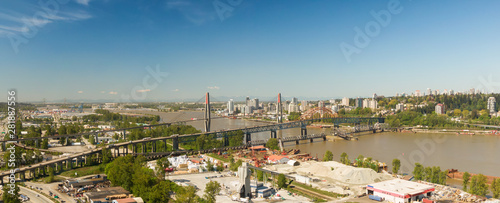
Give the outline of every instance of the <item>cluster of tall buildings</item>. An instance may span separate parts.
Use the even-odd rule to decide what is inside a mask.
[[[230,99],[227,104],[227,111],[229,115],[233,115],[237,113],[241,113],[245,115],[256,113],[274,112],[277,111],[277,104],[272,102],[264,104],[259,103],[259,99],[256,98],[252,99],[246,97],[245,103],[235,105],[234,100]],[[305,100],[300,101],[295,97],[294,97],[287,101],[282,101],[282,107],[283,111],[288,111],[288,113],[297,112],[304,112],[315,106],[307,101]],[[318,101],[317,106],[322,107],[331,108],[332,112],[338,112],[342,106],[346,108],[352,109],[350,104],[350,100],[348,97],[344,97],[339,103],[334,99],[329,100],[330,105],[326,105],[324,101]],[[374,110],[378,108],[378,103],[376,99],[377,95],[374,94],[373,98],[359,98],[359,97],[355,99],[355,108],[359,107],[362,108],[370,108]]]
[[[355,101],[355,108],[366,108],[377,109],[378,107],[378,103],[375,98],[370,99],[366,98],[365,99],[357,97]]]
[[[430,88],[426,88],[428,89],[424,92],[423,92],[419,90],[415,90],[415,92],[412,92],[411,95],[407,95],[405,92],[401,93],[396,93],[396,97],[398,97],[403,96],[401,97],[412,96],[419,97],[433,95],[433,96],[440,95],[448,95],[467,94],[473,95],[476,94],[481,94],[482,92],[478,89],[472,88],[468,90],[461,92],[457,92],[451,89],[450,90],[444,89],[441,93],[439,89],[433,90]]]

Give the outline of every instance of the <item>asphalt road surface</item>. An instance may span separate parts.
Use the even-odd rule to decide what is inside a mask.
[[[29,189],[22,187],[20,187],[20,193],[25,195],[29,197],[30,199],[30,200],[26,202],[34,203],[53,203],[51,200],[43,195]],[[37,196],[38,194],[38,198]]]

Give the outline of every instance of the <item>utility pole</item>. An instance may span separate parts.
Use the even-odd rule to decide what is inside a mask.
[[[207,91],[206,95],[205,110],[205,117],[204,115],[205,123],[205,132],[210,132],[211,116],[210,118],[211,111],[209,110],[211,110],[209,97],[209,93]]]

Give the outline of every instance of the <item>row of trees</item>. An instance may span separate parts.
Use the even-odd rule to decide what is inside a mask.
[[[43,159],[43,157],[40,151],[36,150],[27,150],[20,148],[16,147],[14,154],[15,160],[14,158],[15,167],[17,168],[22,166],[20,165],[29,165],[41,162]],[[9,150],[4,150],[5,152],[3,155],[3,159],[4,163],[8,163],[10,159],[11,155],[11,151]],[[3,167],[4,170],[8,168],[8,164],[5,164]]]
[[[463,189],[464,191],[468,191],[469,193],[481,196],[486,196],[486,195],[488,191],[487,178],[482,174],[474,175],[471,179],[471,174],[467,172],[464,172],[462,179],[463,179]],[[490,189],[492,193],[494,198],[500,198],[500,179],[494,179],[491,184]]]
[[[371,157],[366,158],[362,155],[359,155],[355,160],[355,165],[358,167],[366,168],[370,168],[377,172],[379,172],[379,168],[378,161],[373,161]],[[346,165],[351,165],[351,162],[347,154],[348,153],[343,152],[340,156],[340,162]],[[333,157],[334,157],[333,153],[331,151],[327,150],[324,155],[322,161],[333,161]]]
[[[387,117],[386,122],[393,127],[399,127],[404,125],[409,126],[413,126],[420,125],[432,127],[458,127],[462,125],[452,121],[447,117],[443,115],[438,115],[434,113],[429,114],[425,115],[420,112],[409,110],[411,111],[404,111],[397,114],[393,115]]]
[[[94,122],[99,121],[103,121],[107,122],[112,121],[120,121],[136,123],[143,123],[155,121],[157,122],[160,121],[160,116],[156,115],[152,116],[128,116],[117,113],[109,112],[111,111],[101,109],[97,109],[94,114],[83,116],[82,120],[86,121],[90,121]]]
[[[448,172],[448,170],[442,171],[441,170],[439,166],[429,167],[425,167],[421,164],[419,163],[415,163],[415,167],[413,171],[414,177],[416,180],[420,180],[434,183],[439,184],[446,185],[446,181]]]
[[[288,117],[289,122],[290,121],[293,121],[300,120],[301,116],[301,113],[299,112],[291,112]]]

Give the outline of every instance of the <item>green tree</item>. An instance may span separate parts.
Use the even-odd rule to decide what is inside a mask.
[[[279,174],[278,177],[277,186],[280,188],[286,188],[286,178],[284,174]]]
[[[327,150],[324,155],[323,160],[324,161],[333,161],[333,156],[334,156],[332,152],[328,150]]]
[[[471,175],[467,172],[464,172],[463,176],[462,180],[463,178],[463,190],[466,191],[467,191],[468,184],[470,180]]]
[[[149,202],[153,203],[160,202],[168,202],[171,200],[170,193],[172,190],[171,186],[170,181],[160,181],[159,183],[154,186],[153,187],[150,194],[149,198]]]
[[[54,177],[55,179],[54,174],[54,169],[51,167],[49,167],[48,170],[48,176],[46,180],[46,183],[50,183],[54,182]]]
[[[436,166],[434,167],[432,167],[432,173],[431,182],[434,183],[440,183],[440,176],[441,172],[440,167]]]
[[[234,162],[234,160],[232,161],[231,162],[229,167],[231,171],[236,171],[238,170],[238,166],[239,168],[242,164],[242,160],[240,158],[238,161]]]
[[[112,158],[112,154],[110,149],[104,148],[102,150],[102,163],[105,164],[111,162]]]
[[[66,143],[66,138],[65,137],[61,137],[60,139],[59,137],[59,142],[62,146],[66,146],[67,142]],[[68,142],[69,144],[69,141]]]
[[[198,202],[198,198],[196,194],[196,188],[193,186],[189,186],[187,187],[182,187],[177,191],[176,198],[176,203],[196,203]]]
[[[244,136],[244,135],[243,131],[239,130],[240,131],[234,132],[234,135],[230,136],[229,139],[229,146],[239,146],[243,144]]]
[[[453,113],[455,117],[456,115],[457,117],[462,115],[462,113],[460,109],[454,109]]]
[[[487,177],[482,174],[480,174],[472,176],[471,181],[471,182],[469,193],[477,195],[485,197],[487,192],[488,191],[488,187],[486,178]]]
[[[41,144],[41,148],[44,149],[48,149],[49,145],[48,147],[48,139],[43,139]]]
[[[264,175],[263,171],[259,170],[257,170],[257,177],[258,181],[263,181],[264,179]]]
[[[423,180],[424,178],[424,169],[423,165],[422,165],[419,163],[415,163],[415,166],[413,172],[414,178],[417,180]]]
[[[399,159],[393,159],[392,164],[392,170],[393,174],[398,174],[399,168],[400,170],[401,163]]]
[[[469,110],[463,110],[462,113],[463,118],[468,118],[470,113]]]
[[[206,187],[204,191],[205,192],[204,197],[205,200],[209,203],[214,203],[216,202],[216,198],[215,198],[217,194],[221,191],[221,185],[216,181],[210,181],[210,182],[206,184]]]
[[[134,195],[137,196],[141,197],[147,201],[150,197],[152,187],[157,184],[157,178],[155,175],[153,170],[145,167],[142,167],[143,165],[142,161],[138,161],[136,158],[133,168],[132,183],[133,183],[132,190]]]
[[[433,172],[432,167],[425,167],[424,174],[425,174],[425,178],[424,180],[428,182],[432,182]]]
[[[166,175],[165,169],[169,167],[170,164],[167,158],[165,157],[158,159],[156,163],[157,167],[156,168],[156,173],[160,179],[160,180],[164,180],[165,178],[165,173]]]
[[[346,152],[343,152],[341,155],[340,159],[341,163],[345,164],[346,165],[350,165],[350,161]]]
[[[213,162],[207,161],[207,163],[206,167],[207,171],[214,171],[214,165],[211,163]]]
[[[300,120],[301,113],[299,112],[291,112],[288,117],[288,120],[291,121]]]
[[[6,184],[3,187],[3,191],[2,198],[3,202],[8,203],[21,203],[20,196],[19,192],[20,190],[19,186],[14,184],[15,186],[11,192],[10,189],[11,189],[10,185]]]
[[[90,144],[95,145],[96,144],[95,141],[95,137],[93,136],[89,136],[88,140]]]
[[[357,167],[363,167],[364,157],[363,155],[359,155],[357,159],[356,158],[356,163]]]
[[[66,135],[67,134],[67,130],[65,125],[61,125],[58,130],[58,134],[61,135]]]
[[[444,185],[446,185],[447,176],[448,172],[448,170],[444,170],[446,171],[442,171],[439,176],[439,184]]]
[[[275,138],[271,138],[267,141],[266,146],[266,147],[272,150],[277,150],[281,149],[279,147],[278,140]]]
[[[133,156],[129,155],[123,157],[119,157],[112,162],[107,165],[105,169],[105,173],[107,174],[109,180],[115,185],[121,186],[122,187],[127,190],[131,191],[133,184],[134,186],[133,180],[135,172],[135,168],[134,164],[135,160]],[[103,153],[103,164],[104,162],[104,155]],[[103,152],[104,154],[104,150],[103,148]]]
[[[492,182],[491,187],[491,191],[493,195],[493,198],[497,198],[496,199],[500,198],[500,179],[494,179]]]

